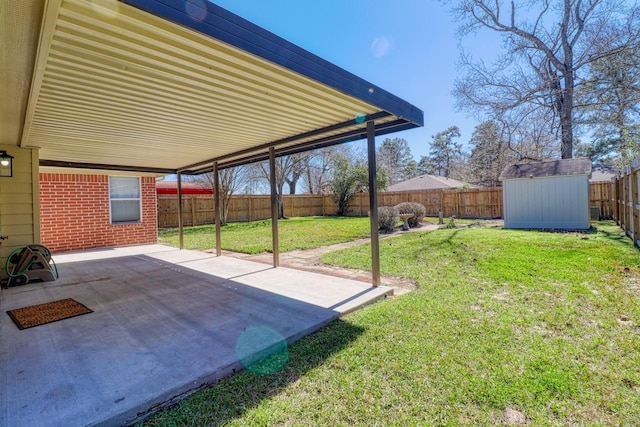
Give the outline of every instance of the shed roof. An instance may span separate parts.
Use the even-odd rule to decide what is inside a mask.
[[[502,172],[499,178],[501,180],[529,178],[555,176],[578,175],[587,175],[591,174],[591,160],[588,158],[575,158],[573,159],[567,159],[548,161],[516,164],[508,165]]]
[[[457,188],[465,186],[469,186],[469,184],[450,178],[439,176],[425,174],[387,187],[387,191],[400,191],[419,190],[432,189],[453,188]]]
[[[0,5],[0,92],[6,95],[0,105],[0,144],[38,147],[42,166],[129,170],[164,173],[201,172],[215,161],[222,167],[266,157],[269,147],[276,147],[276,155],[365,138],[367,121],[374,119],[377,135],[423,126],[423,112],[413,105],[210,2],[188,2],[173,0],[20,0],[20,8],[4,1]]]

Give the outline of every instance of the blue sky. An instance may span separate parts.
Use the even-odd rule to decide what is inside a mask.
[[[466,144],[478,122],[464,113],[456,113],[451,93],[457,72],[456,65],[460,52],[459,40],[456,35],[456,24],[447,10],[436,1],[422,0],[396,0],[392,1],[372,0],[212,0],[218,5],[377,85],[424,110],[425,127],[388,136],[406,138],[416,161],[423,155],[428,155],[431,136],[453,125],[460,126],[462,136],[459,141]],[[463,48],[477,57],[495,52],[499,42],[493,34],[481,34],[463,41]]]

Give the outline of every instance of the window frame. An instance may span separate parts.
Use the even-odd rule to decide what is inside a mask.
[[[142,186],[141,177],[137,176],[121,176],[117,175],[113,176],[109,175],[108,178],[108,187],[109,209],[109,217],[110,225],[118,225],[137,224],[141,224],[143,216],[142,205]],[[114,222],[113,215],[113,201],[132,201],[137,199],[139,213],[138,215],[139,219],[132,221],[118,221]],[[111,188],[112,190],[112,178],[129,178],[137,180],[139,197],[112,197]]]

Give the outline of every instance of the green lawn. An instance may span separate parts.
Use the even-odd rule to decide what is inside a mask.
[[[370,236],[369,218],[321,217],[301,217],[278,221],[279,235],[279,248],[281,252],[303,249],[346,242]],[[222,249],[238,252],[254,254],[272,250],[272,227],[271,220],[240,223],[231,223],[221,228],[221,243]],[[215,248],[215,225],[210,225],[184,227],[184,245],[186,249],[198,249],[202,250]],[[178,229],[159,230],[159,241],[178,247],[179,242]]]
[[[383,273],[407,277],[419,282],[419,290],[362,309],[299,341],[289,349],[289,362],[282,370],[268,376],[243,371],[179,403],[176,407],[147,421],[147,425],[289,425],[293,426],[350,425],[503,425],[507,409],[526,415],[528,425],[640,425],[640,253],[613,223],[601,222],[590,233],[550,233],[482,228],[442,229],[431,232],[407,234],[381,241],[381,264]],[[325,255],[325,261],[345,266],[368,268],[370,251],[367,245]]]

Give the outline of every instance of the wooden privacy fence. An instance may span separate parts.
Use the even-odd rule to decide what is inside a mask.
[[[633,239],[634,245],[640,246],[640,213],[639,190],[640,168],[640,156],[624,168],[620,176],[616,177],[613,184],[613,198],[615,202],[613,208],[613,215],[618,225],[624,229],[626,234]]]
[[[417,202],[425,206],[427,216],[438,216],[441,211],[445,217],[484,219],[497,219],[503,217],[503,201],[502,188],[475,188],[471,189],[443,189],[393,192],[378,192],[378,206],[393,206],[403,202]],[[329,195],[284,195],[283,200],[285,216],[291,217],[336,215],[337,207]],[[270,195],[238,195],[231,198],[227,219],[228,222],[242,222],[269,219],[271,216]],[[214,201],[212,195],[184,195],[183,200],[183,225],[210,224],[214,222]],[[599,208],[601,217],[613,217],[612,184],[608,182],[590,184],[591,206]],[[158,195],[158,224],[159,228],[174,227],[178,225],[178,201],[176,195]],[[369,211],[369,193],[358,193],[350,200],[348,216],[367,216]]]
[[[590,183],[590,208],[598,208],[600,219],[614,219],[614,213],[615,200],[614,196],[614,182],[600,182]]]

